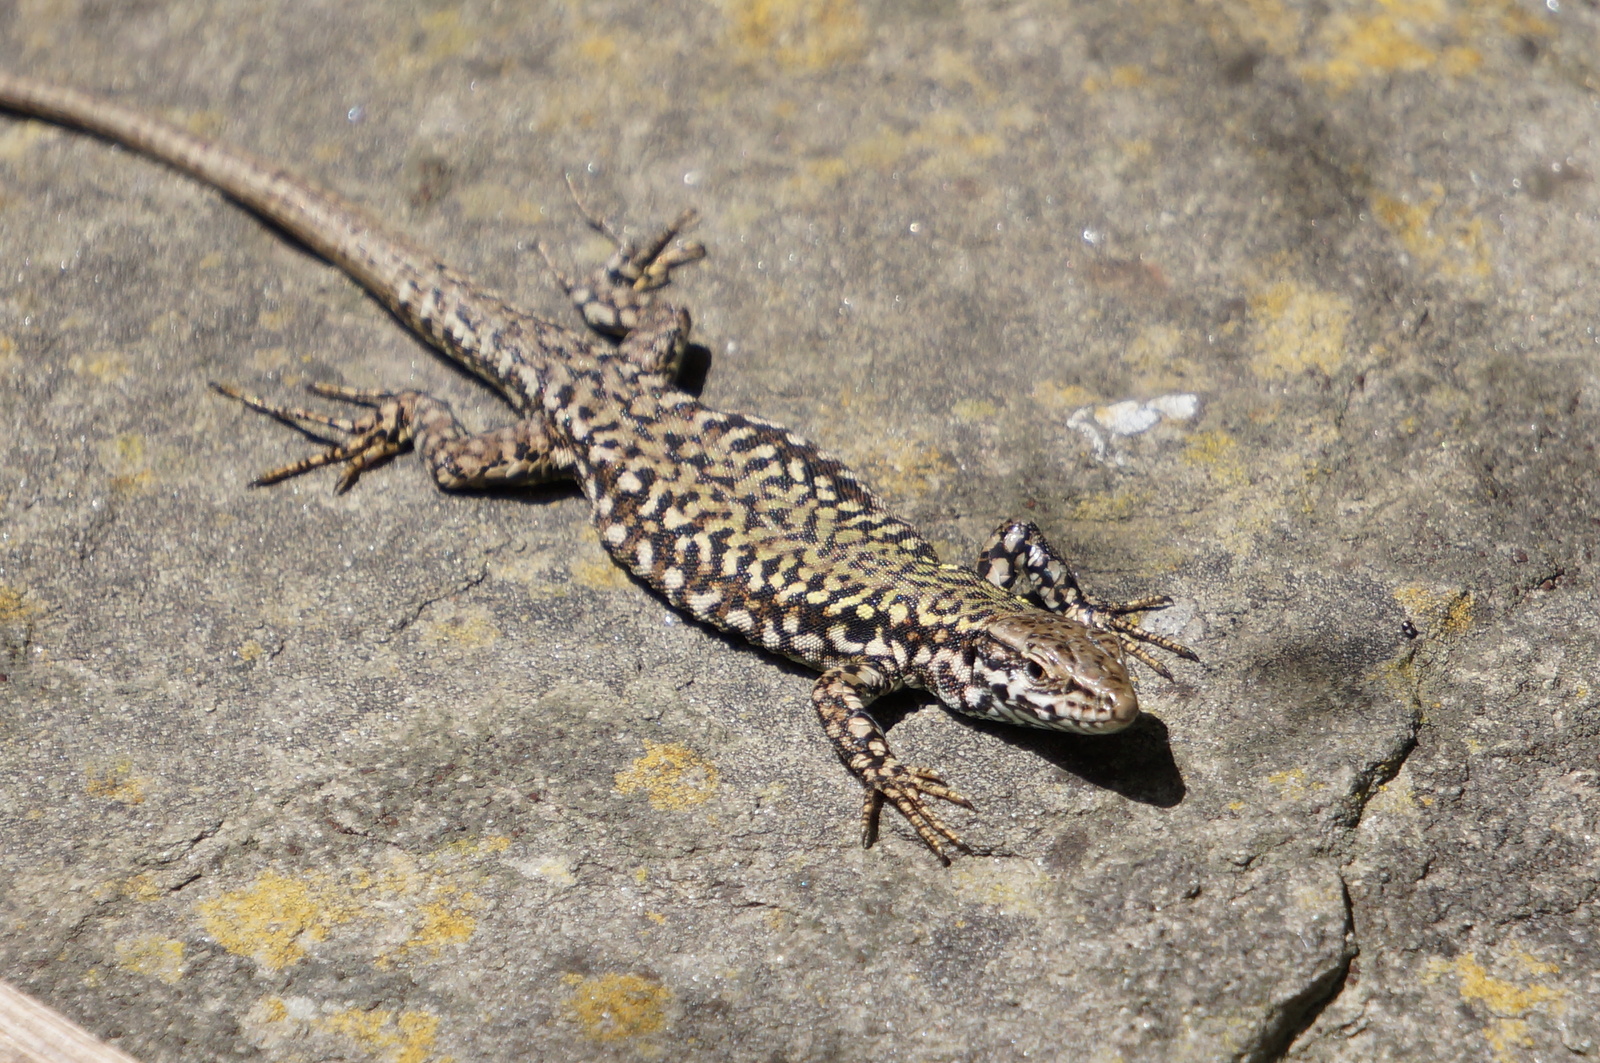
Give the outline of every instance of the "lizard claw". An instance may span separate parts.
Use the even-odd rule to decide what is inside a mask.
[[[1082,614],[1080,618],[1090,627],[1113,632],[1126,653],[1143,663],[1159,676],[1170,681],[1173,677],[1168,668],[1141,644],[1148,644],[1184,659],[1198,661],[1200,657],[1194,650],[1166,636],[1144,629],[1137,619],[1130,618],[1130,614],[1167,608],[1174,603],[1167,596],[1155,596],[1124,602],[1110,602],[1085,596],[1078,607]]]
[[[877,839],[880,814],[885,802],[892,803],[945,866],[951,864],[945,846],[971,853],[970,847],[924,802],[924,796],[938,798],[969,809],[973,808],[971,801],[951,788],[938,774],[928,769],[906,766],[892,762],[868,778],[862,813],[862,847],[871,847]]]
[[[345,468],[335,486],[336,493],[346,493],[356,482],[362,473],[405,450],[411,443],[416,393],[407,392],[396,394],[314,383],[308,389],[317,394],[370,408],[368,412],[353,421],[295,407],[275,405],[232,386],[211,382],[212,389],[250,408],[285,422],[327,445],[326,449],[300,460],[262,473],[250,482],[253,487],[268,486],[331,464],[345,463]],[[351,437],[341,442],[318,428]]]

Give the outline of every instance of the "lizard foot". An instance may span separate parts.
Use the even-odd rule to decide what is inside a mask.
[[[610,258],[586,278],[574,281],[561,271],[542,242],[535,246],[553,274],[592,330],[614,337],[624,337],[639,325],[642,312],[651,304],[650,293],[670,283],[673,269],[705,258],[706,248],[697,241],[679,241],[679,237],[699,216],[692,209],[684,211],[673,223],[640,245],[625,238],[584,204],[569,174],[566,181],[577,207],[590,226],[607,237],[616,248]]]
[[[1199,661],[1198,654],[1190,648],[1166,636],[1144,629],[1131,614],[1167,608],[1174,603],[1167,596],[1155,596],[1119,603],[1083,596],[1080,601],[1064,610],[1089,626],[1114,633],[1128,655],[1136,658],[1158,675],[1170,681],[1174,677],[1164,664],[1146,649],[1144,644],[1156,647],[1183,659]]]
[[[362,473],[410,447],[414,434],[413,425],[425,416],[424,405],[439,407],[454,421],[444,405],[416,391],[389,393],[316,383],[308,385],[312,393],[370,408],[368,412],[355,419],[340,418],[296,407],[275,405],[234,387],[212,382],[210,387],[252,409],[278,419],[328,445],[325,450],[300,460],[265,472],[251,481],[251,486],[268,486],[328,465],[342,463],[346,466],[334,489],[343,494],[354,485]],[[344,440],[331,437],[330,432],[350,437]]]
[[[950,859],[945,850],[946,845],[969,854],[971,850],[960,838],[924,801],[925,796],[938,798],[969,809],[974,808],[970,800],[950,788],[939,775],[928,769],[905,766],[892,759],[878,768],[865,773],[866,792],[862,813],[862,847],[871,847],[877,839],[881,809],[886,802],[891,803],[907,820],[943,864],[949,866]]]

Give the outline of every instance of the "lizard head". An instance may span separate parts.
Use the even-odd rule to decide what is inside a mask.
[[[1036,610],[999,616],[974,630],[966,647],[970,670],[961,686],[958,707],[967,713],[1037,727],[1088,734],[1105,734],[1125,729],[1141,712],[1117,636],[1054,613]]]

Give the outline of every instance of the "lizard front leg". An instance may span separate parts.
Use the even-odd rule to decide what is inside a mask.
[[[863,662],[827,670],[816,682],[811,696],[827,733],[841,759],[866,789],[862,815],[862,846],[869,847],[876,841],[880,811],[886,800],[899,810],[943,863],[950,864],[944,846],[971,851],[923,800],[929,795],[971,809],[970,801],[950,788],[941,777],[931,770],[903,765],[890,751],[883,731],[867,710],[868,703],[894,688],[877,669]]]
[[[1012,590],[1025,580],[1031,583],[1032,594],[1044,608],[1070,616],[1089,627],[1115,632],[1127,652],[1164,678],[1171,679],[1170,671],[1138,643],[1147,643],[1189,660],[1199,660],[1194,651],[1168,638],[1146,630],[1126,614],[1164,608],[1173,604],[1165,595],[1114,604],[1085,594],[1069,564],[1058,554],[1032,522],[1012,520],[999,526],[979,553],[975,568],[984,578],[1002,588]]]
[[[274,405],[235,388],[213,383],[213,389],[255,410],[277,418],[329,444],[325,450],[258,476],[251,486],[270,485],[334,463],[346,465],[335,489],[341,494],[354,485],[364,471],[411,447],[416,449],[437,486],[450,490],[524,485],[552,480],[570,472],[574,461],[570,451],[558,443],[541,418],[532,418],[475,436],[464,429],[447,403],[417,391],[381,392],[312,383],[310,390],[317,394],[366,407],[369,412],[351,420],[293,407]],[[328,438],[330,432],[350,437],[342,441]]]

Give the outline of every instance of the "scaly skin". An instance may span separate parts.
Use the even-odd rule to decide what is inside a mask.
[[[264,485],[332,463],[345,466],[337,488],[345,491],[372,465],[414,447],[438,485],[453,490],[575,478],[590,504],[601,540],[613,557],[681,611],[821,671],[812,700],[839,757],[864,786],[863,841],[872,844],[882,803],[893,803],[942,861],[948,847],[966,848],[926,802],[930,796],[971,807],[935,773],[898,762],[868,709],[873,699],[903,686],[926,688],[956,711],[995,720],[1093,735],[1127,728],[1140,712],[1125,660],[1130,653],[1166,675],[1140,641],[1192,659],[1192,651],[1140,628],[1124,614],[1169,604],[1161,597],[1115,606],[1088,598],[1033,525],[1010,521],[998,528],[973,569],[942,563],[930,545],[837,459],[781,426],[747,415],[711,410],[671,383],[690,330],[688,312],[655,298],[674,268],[704,255],[698,244],[675,242],[684,219],[641,248],[624,244],[589,280],[563,283],[598,338],[523,313],[373,221],[356,208],[252,156],[95,97],[0,73],[0,108],[91,131],[180,169],[276,223],[353,278],[421,336],[497,389],[521,418],[510,427],[469,435],[445,404],[422,393],[318,388],[319,393],[368,408],[354,420],[273,405],[225,386],[217,389],[265,413],[325,429],[338,438],[325,451],[257,479]]]

